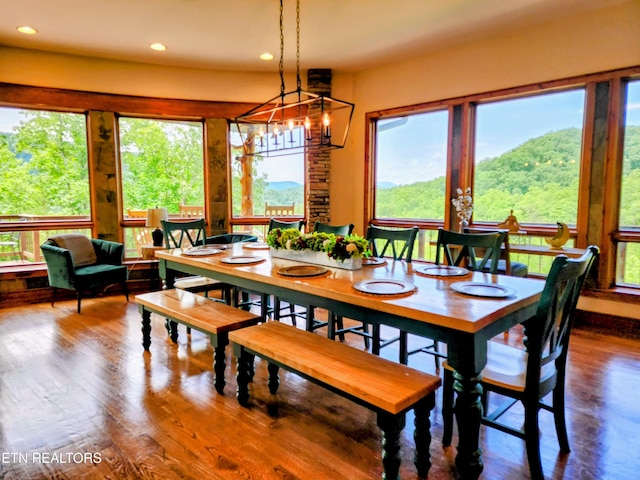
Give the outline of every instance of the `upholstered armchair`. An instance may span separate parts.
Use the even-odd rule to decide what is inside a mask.
[[[121,284],[128,302],[128,290],[126,282],[128,278],[128,269],[123,264],[124,244],[97,239],[90,239],[84,235],[74,234],[51,236],[45,243],[40,246],[47,264],[49,284],[52,288],[52,307],[54,304],[56,292],[58,288],[76,291],[78,300],[77,311],[81,312],[81,299],[84,292],[90,291],[95,292],[99,289],[103,289],[112,284]]]

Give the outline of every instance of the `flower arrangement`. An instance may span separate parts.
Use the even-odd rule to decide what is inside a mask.
[[[271,247],[277,249],[281,248],[298,251],[308,250],[327,253],[328,257],[339,261],[343,261],[351,258],[366,257],[370,255],[368,241],[363,237],[357,235],[337,236],[333,233],[315,232],[302,234],[298,229],[284,229],[276,228],[269,232],[267,236],[266,243]]]
[[[457,188],[457,197],[452,200],[452,204],[456,207],[457,215],[461,222],[468,223],[473,211],[473,201],[471,193],[471,188],[467,187],[464,192],[461,188]]]

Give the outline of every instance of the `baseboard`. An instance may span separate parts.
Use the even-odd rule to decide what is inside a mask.
[[[582,310],[577,310],[574,317],[574,326],[579,328],[597,333],[635,340],[640,339],[640,321],[636,319]]]

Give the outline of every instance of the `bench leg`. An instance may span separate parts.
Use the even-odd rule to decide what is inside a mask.
[[[165,326],[170,337],[172,341],[172,342],[177,344],[178,338],[178,326],[177,322],[171,321],[171,320],[167,318],[165,322]]]
[[[399,453],[400,451],[400,441],[401,433],[405,425],[405,413],[394,415],[384,412],[379,412],[377,416],[377,424],[382,431],[382,459],[384,471],[382,479],[387,480],[399,480],[399,469],[401,461]]]
[[[278,373],[279,373],[279,366],[271,363],[268,363],[268,367],[269,377],[268,383],[269,389],[271,394],[276,394],[280,384],[279,377]]]
[[[237,359],[237,371],[236,375],[237,383],[237,390],[236,397],[240,405],[245,406],[248,404],[249,394],[248,384],[253,377],[254,371],[253,363],[254,359],[254,355],[250,354],[241,346],[235,346],[240,352],[236,351]]]
[[[430,429],[431,425],[430,418],[430,413],[435,405],[435,393],[432,393],[416,404],[414,408],[415,417],[414,422],[415,427],[414,432],[414,439],[416,448],[414,456],[414,461],[418,474],[418,478],[426,478],[431,467],[430,450],[430,445],[432,439]]]
[[[149,351],[149,348],[151,343],[151,339],[150,335],[151,331],[151,311],[144,309],[141,314],[142,316],[142,328],[143,340],[142,344],[145,351]]]
[[[214,358],[213,362],[214,378],[214,383],[216,391],[220,394],[223,394],[224,388],[226,384],[225,380],[226,358],[225,350],[227,345],[229,344],[228,335],[224,334],[225,335],[211,335],[211,343],[214,349]]]

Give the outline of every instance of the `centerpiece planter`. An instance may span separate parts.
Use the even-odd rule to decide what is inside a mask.
[[[354,257],[343,260],[337,260],[328,256],[325,252],[320,252],[309,250],[292,250],[284,248],[275,248],[271,247],[270,250],[272,258],[279,258],[301,262],[315,264],[335,268],[339,268],[349,270],[356,270],[362,268],[362,257]]]

